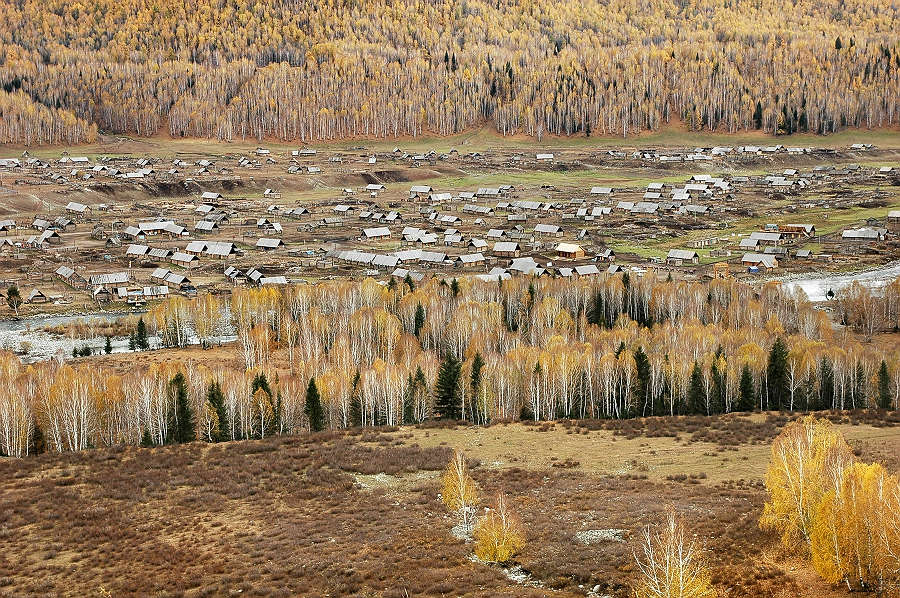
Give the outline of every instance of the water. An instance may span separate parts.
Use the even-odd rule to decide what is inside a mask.
[[[66,358],[70,358],[74,347],[90,347],[94,353],[103,352],[106,341],[104,337],[93,339],[73,339],[44,332],[43,328],[56,326],[76,322],[93,320],[103,322],[110,322],[133,313],[142,316],[144,312],[113,313],[109,312],[97,312],[87,314],[42,316],[12,320],[0,320],[0,348],[20,353],[23,361],[27,363],[49,359],[59,354]],[[128,352],[128,338],[121,339],[115,338],[111,340],[113,352]],[[27,354],[22,351],[28,349]]]
[[[827,293],[830,289],[835,293],[844,288],[849,286],[855,281],[871,289],[879,289],[887,285],[900,276],[900,262],[895,262],[874,269],[852,274],[830,274],[805,278],[799,278],[783,279],[783,288],[793,291],[801,288],[807,295],[812,302],[825,301]]]

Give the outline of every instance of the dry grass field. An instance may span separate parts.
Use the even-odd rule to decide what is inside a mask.
[[[323,596],[388,597],[425,596],[628,596],[637,535],[672,504],[706,548],[717,589],[726,597],[845,596],[819,581],[801,562],[779,550],[773,535],[759,530],[757,522],[764,498],[762,479],[768,455],[767,445],[787,420],[783,415],[744,416],[495,425],[487,428],[451,427],[386,428],[208,445],[200,443],[151,449],[107,449],[0,462],[0,596]],[[526,527],[528,544],[515,560],[525,573],[514,581],[501,569],[472,561],[472,546],[449,535],[454,522],[439,500],[439,476],[454,447],[466,451],[485,505],[496,491],[504,491]],[[894,472],[900,468],[900,428],[886,426],[897,417],[860,412],[833,416],[860,457],[885,461]],[[579,542],[575,534],[589,530],[621,530],[622,541]]]

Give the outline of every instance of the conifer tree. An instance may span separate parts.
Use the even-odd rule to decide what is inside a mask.
[[[420,337],[420,333],[424,326],[426,316],[425,311],[421,303],[417,303],[417,304],[414,316],[414,335],[418,338]]]
[[[739,384],[739,394],[738,411],[748,412],[755,410],[756,400],[756,392],[752,374],[748,364],[744,364],[741,372],[741,376]]]
[[[790,390],[788,372],[788,349],[783,339],[778,337],[770,350],[767,367],[766,389],[767,393],[767,408],[779,410],[790,403]]]
[[[305,406],[304,412],[308,419],[311,432],[316,432],[324,430],[324,420],[320,396],[314,378],[311,378],[306,391]]]
[[[189,403],[186,381],[183,374],[180,372],[174,376],[170,382],[170,391],[174,396],[174,412],[173,441],[176,443],[184,443],[192,441],[196,438],[196,425],[193,411]]]
[[[461,364],[452,354],[448,352],[440,367],[435,387],[435,408],[439,417],[446,419],[459,419],[461,415],[461,406],[459,405]]]
[[[877,375],[876,396],[877,402],[877,406],[882,409],[890,409],[892,404],[891,389],[891,380],[886,361],[882,359]]]
[[[207,399],[215,410],[218,418],[218,428],[217,433],[213,440],[216,442],[221,442],[230,439],[231,435],[225,403],[224,396],[218,381],[213,381],[209,387],[207,394]]]
[[[703,383],[703,375],[699,365],[695,360],[691,373],[687,398],[688,408],[691,414],[703,415],[707,415],[706,396],[706,392]]]

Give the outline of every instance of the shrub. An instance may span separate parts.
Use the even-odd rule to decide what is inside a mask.
[[[525,536],[520,522],[514,513],[510,511],[502,494],[499,494],[494,508],[490,509],[477,525],[474,531],[475,544],[475,554],[481,561],[500,563],[507,562],[525,546]]]

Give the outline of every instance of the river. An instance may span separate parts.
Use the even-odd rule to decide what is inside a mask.
[[[812,302],[825,301],[827,293],[831,289],[835,294],[841,289],[849,286],[855,281],[871,289],[879,289],[887,285],[900,276],[900,262],[895,262],[869,270],[856,273],[842,274],[830,274],[818,276],[813,275],[794,278],[794,277],[782,279],[784,288],[792,291],[799,289],[803,290]]]

